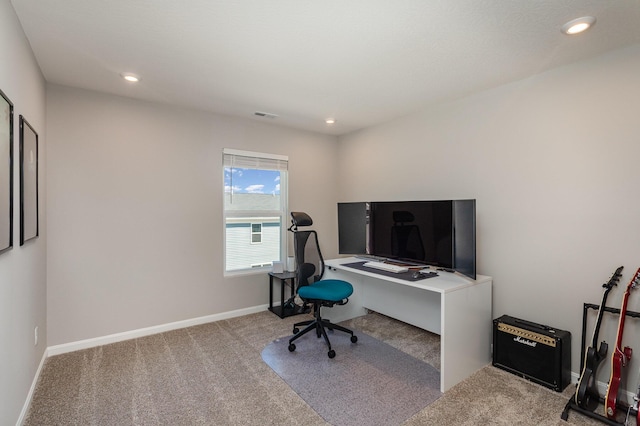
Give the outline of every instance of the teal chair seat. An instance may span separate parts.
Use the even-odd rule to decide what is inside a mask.
[[[353,288],[351,284],[345,281],[333,279],[327,279],[319,281],[307,286],[300,287],[298,291],[299,298],[310,300],[319,300],[333,302],[339,302],[349,297],[353,292]]]

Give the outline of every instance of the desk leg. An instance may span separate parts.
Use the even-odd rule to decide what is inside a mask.
[[[295,280],[296,279],[292,278],[290,280],[290,287],[291,285],[290,293],[292,301],[294,300],[295,294]]]
[[[284,297],[286,284],[286,280],[281,278],[280,282],[281,288],[281,295],[280,299],[281,303],[280,308],[280,318],[284,318],[285,316],[285,301]]]
[[[444,392],[491,362],[492,322],[491,299],[492,285],[488,282],[483,282],[463,289],[442,294],[441,317],[442,324],[441,343],[441,391]]]
[[[270,274],[269,277],[269,310],[273,312],[273,278]]]

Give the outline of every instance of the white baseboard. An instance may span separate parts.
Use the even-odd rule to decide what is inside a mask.
[[[227,319],[259,312],[267,310],[268,304],[231,311],[180,321],[139,329],[68,343],[48,347],[47,351],[48,356],[52,356],[113,343],[178,329]]]
[[[20,426],[24,421],[34,394],[35,389],[42,369],[45,361],[48,356],[48,349],[44,350],[41,360],[37,369],[26,399],[18,419],[15,426]]]

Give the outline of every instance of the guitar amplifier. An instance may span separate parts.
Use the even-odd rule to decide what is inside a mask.
[[[571,378],[571,332],[556,329],[505,315],[493,320],[493,358],[492,365],[559,392],[563,391],[570,382]]]

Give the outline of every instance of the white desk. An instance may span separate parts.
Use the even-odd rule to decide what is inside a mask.
[[[441,391],[444,392],[490,362],[491,358],[492,326],[492,277],[480,276],[474,281],[457,274],[439,271],[440,276],[416,281],[410,281],[378,274],[372,268],[371,272],[348,267],[344,264],[359,262],[357,258],[343,258],[326,261],[325,279],[329,278],[342,279],[351,283],[355,289],[347,304],[323,311],[323,316],[335,322],[342,321],[363,315],[369,309],[440,335],[441,341]]]

